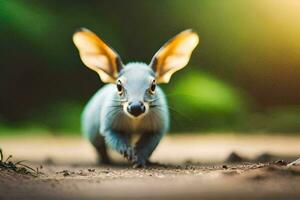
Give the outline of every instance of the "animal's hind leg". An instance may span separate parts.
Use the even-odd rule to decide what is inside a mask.
[[[101,164],[110,164],[111,162],[111,161],[108,154],[107,149],[107,145],[106,147],[105,141],[103,136],[99,134],[97,134],[90,140],[95,149],[96,149],[98,157],[98,163]]]

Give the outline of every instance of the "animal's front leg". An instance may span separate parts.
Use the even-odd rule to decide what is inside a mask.
[[[133,149],[130,144],[130,138],[128,134],[120,133],[113,131],[108,131],[104,134],[105,136],[105,140],[106,142],[110,147],[118,152],[126,158],[131,161],[133,156]]]
[[[143,167],[145,166],[148,159],[151,155],[160,141],[163,135],[162,133],[144,133],[140,138],[136,144],[134,150],[134,155],[133,159],[134,167]]]

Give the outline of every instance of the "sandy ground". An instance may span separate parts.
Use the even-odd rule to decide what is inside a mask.
[[[7,170],[0,170],[0,199],[143,199],[300,199],[300,166],[287,167],[285,162],[277,161],[283,159],[288,162],[300,156],[300,136],[260,135],[237,135],[231,134],[221,135],[209,134],[203,135],[168,136],[164,139],[153,155],[152,160],[167,165],[143,169],[134,169],[128,165],[114,152],[109,152],[118,164],[113,166],[97,166],[94,151],[88,143],[79,137],[57,137],[46,135],[34,136],[0,137],[0,146],[3,150],[6,158],[9,154],[13,155],[13,160],[28,160],[27,164],[35,168],[42,165],[41,174],[36,177],[29,175],[23,175]],[[233,156],[232,152],[237,152],[241,157]],[[241,162],[231,162],[240,160]]]

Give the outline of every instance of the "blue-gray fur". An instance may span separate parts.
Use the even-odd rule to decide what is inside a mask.
[[[113,149],[125,156],[135,164],[141,166],[145,165],[154,150],[164,134],[168,131],[169,125],[169,112],[165,96],[162,90],[156,85],[155,93],[151,95],[148,91],[150,84],[150,79],[155,79],[155,74],[149,66],[143,63],[128,63],[121,71],[118,78],[126,80],[124,83],[125,93],[123,97],[119,95],[115,84],[108,84],[101,88],[91,99],[85,107],[82,117],[82,130],[86,138],[88,138],[93,145],[104,162],[109,162],[105,146],[105,142]],[[142,101],[149,104],[149,110],[147,114],[140,119],[130,118],[123,110],[123,106],[121,105],[124,100],[128,101]],[[134,134],[140,135],[138,142],[132,146],[130,137]]]

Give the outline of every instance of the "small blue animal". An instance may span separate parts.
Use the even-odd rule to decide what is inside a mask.
[[[164,93],[157,84],[164,83],[168,83],[173,73],[183,68],[188,62],[192,52],[197,45],[199,41],[198,35],[191,30],[186,30],[178,34],[159,49],[152,59],[149,65],[141,62],[131,62],[125,65],[122,62],[118,54],[94,33],[83,28],[73,34],[73,42],[78,49],[82,62],[88,67],[98,73],[102,82],[108,83],[103,87],[93,96],[84,109],[82,116],[82,130],[84,134],[96,149],[99,156],[99,160],[103,163],[110,163],[110,159],[108,155],[106,145],[120,153],[132,163],[134,167],[144,167],[149,162],[148,160],[163,136],[168,131],[169,125],[169,114],[168,107]],[[139,137],[136,143],[132,144],[132,135],[136,135]]]

